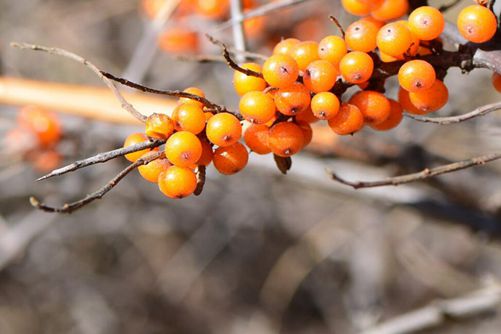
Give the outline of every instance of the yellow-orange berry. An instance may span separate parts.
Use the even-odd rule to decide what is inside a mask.
[[[309,91],[303,84],[296,82],[288,87],[279,89],[274,96],[275,105],[279,112],[285,115],[292,116],[302,112],[308,108],[311,100]]]
[[[374,67],[374,63],[371,57],[367,53],[358,51],[350,52],[343,57],[340,63],[340,71],[343,77],[346,81],[350,83],[357,84],[362,83],[370,79],[372,75]]]
[[[281,41],[275,46],[273,50],[273,54],[280,54],[285,55],[292,56],[292,53],[295,47],[300,41],[299,39],[293,38],[289,38]]]
[[[348,26],[345,35],[345,40],[347,45],[351,50],[356,51],[369,52],[374,50],[377,46],[376,40],[380,25],[376,23],[378,21],[363,18],[354,22]]]
[[[141,133],[132,133],[134,134],[129,135],[124,142],[123,146],[124,148],[130,146],[148,141],[149,141],[149,139],[145,134]],[[125,155],[125,158],[131,162],[135,162],[137,160],[142,156],[151,150],[149,149],[145,149],[139,151],[133,152]],[[158,148],[153,149],[158,151]]]
[[[190,87],[186,89],[183,92],[187,93],[201,97],[205,98],[205,94],[204,91],[199,88],[195,87]],[[193,104],[198,105],[201,109],[202,107],[203,109],[204,105],[203,103],[193,99],[189,98],[180,98],[178,103],[185,104]]]
[[[401,17],[407,13],[409,6],[408,0],[384,0],[382,4],[377,8],[371,11],[371,15],[376,19],[380,21],[387,21],[396,19]]]
[[[357,0],[341,0],[342,5],[345,10],[349,13],[353,15],[360,16],[364,16],[370,13],[371,9],[371,4],[370,6],[369,1]]]
[[[176,130],[180,131],[182,130],[191,132],[194,134],[199,134],[204,129],[206,121],[206,117],[202,109],[198,105],[192,104],[181,104],[176,107],[172,114],[172,118],[175,124]]]
[[[398,100],[402,108],[411,114],[422,115],[427,113],[427,111],[423,111],[415,107],[411,102],[409,96],[409,92],[406,90],[402,88],[401,87],[398,93]]]
[[[436,79],[436,74],[434,69],[432,65],[427,62],[423,60],[411,60],[402,65],[398,73],[398,80],[400,85],[405,89],[410,92],[415,92],[424,90],[428,89],[432,86]]]
[[[138,169],[139,174],[146,180],[153,183],[157,183],[160,173],[168,169],[171,165],[167,159],[157,159],[152,161],[145,165],[139,166]]]
[[[192,194],[195,190],[197,186],[197,178],[195,173],[190,169],[185,167],[171,166],[165,171],[161,172],[158,178],[158,185],[161,192],[168,197],[180,199],[188,196]]]
[[[445,22],[444,18],[441,12],[437,9],[433,7],[429,6],[423,6],[416,9],[409,15],[408,22],[408,28],[418,39],[427,41],[432,40],[439,37],[442,32],[444,28]]]
[[[202,145],[199,138],[191,132],[185,131],[179,131],[170,136],[165,145],[165,154],[167,159],[173,164],[179,167],[192,167],[200,158],[202,154]]]
[[[501,93],[501,74],[494,72],[492,76],[492,82],[493,86],[497,91]]]
[[[248,92],[255,91],[261,91],[267,87],[266,83],[264,79],[257,77],[253,76],[249,76],[239,71],[235,71],[233,78],[233,84],[236,92],[241,96]],[[261,66],[256,63],[246,63],[240,66],[243,68],[251,70],[255,72],[261,73]]]
[[[167,139],[174,131],[174,123],[172,119],[168,116],[164,114],[160,114],[154,113],[147,118],[145,125],[145,134],[152,138]]]
[[[330,35],[323,38],[320,42],[318,46],[318,54],[320,58],[326,60],[330,62],[334,65],[337,66],[341,60],[347,53],[347,48],[346,43],[343,38],[334,35]]]
[[[387,119],[384,121],[378,124],[369,124],[372,128],[380,131],[384,131],[392,129],[399,125],[403,118],[403,110],[400,104],[394,100],[390,99],[389,99],[391,107],[390,113]]]
[[[409,98],[410,102],[418,109],[426,113],[437,111],[441,108],[447,103],[448,99],[448,90],[443,82],[437,79],[434,83],[429,89],[416,92],[409,92]]]
[[[229,0],[197,0],[196,5],[196,11],[201,15],[207,17],[211,19],[220,19],[224,17],[228,13],[229,9]]]
[[[338,112],[340,107],[340,103],[338,97],[334,94],[330,92],[322,92],[317,94],[312,98],[311,103],[311,109],[315,117],[319,119],[326,120],[333,118]]]
[[[242,96],[241,100],[240,98],[239,108],[241,115],[247,120],[252,123],[258,124],[262,124],[267,122],[271,120],[275,115],[276,110],[275,103],[272,97],[264,92],[258,91],[251,91]]]
[[[311,91],[316,93],[320,92],[329,91],[334,85],[339,74],[338,70],[333,64],[326,60],[317,60],[310,63],[304,71],[303,80],[304,85]]]
[[[314,41],[302,41],[295,46],[293,51],[292,56],[296,62],[300,71],[304,71],[309,64],[315,60],[319,59],[318,48],[318,43]]]
[[[168,53],[174,53],[181,54],[194,53],[198,51],[199,45],[199,36],[198,32],[188,28],[178,26],[180,27],[171,27],[161,33],[158,39],[158,45],[160,49]]]
[[[462,36],[468,40],[475,43],[481,43],[489,41],[495,34],[497,29],[497,22],[496,17],[492,11],[486,7],[479,5],[472,5],[463,9],[459,14],[457,18],[457,27]]]
[[[369,124],[377,124],[381,123],[387,119],[390,113],[391,107],[390,102],[384,95],[380,93],[375,91],[365,90],[366,91],[361,91],[352,96],[349,102],[351,104],[357,106],[362,113],[364,117],[365,122]]]
[[[313,123],[319,121],[319,119],[312,113],[311,105],[303,111],[299,113],[295,116],[295,120],[298,122],[302,122]]]
[[[269,85],[280,88],[289,86],[297,80],[299,74],[299,70],[297,62],[290,56],[281,54],[276,54],[268,58],[263,65],[262,73],[264,78]]]
[[[293,155],[297,153],[303,148],[305,141],[303,130],[296,124],[289,122],[280,122],[271,127],[269,133],[269,146],[272,152],[277,155],[283,157],[287,157]]]
[[[23,128],[27,129],[36,135],[37,138],[40,145],[44,147],[49,147],[55,145],[60,139],[62,132],[60,122],[55,114],[43,108],[34,106],[26,106],[21,109],[18,115],[17,120],[18,124]]]
[[[303,133],[303,147],[307,146],[312,140],[313,136],[313,130],[310,124],[306,122],[297,122],[296,124],[299,126]]]
[[[269,147],[269,126],[262,124],[255,124],[257,125],[252,125],[247,128],[244,134],[244,140],[249,149],[254,152],[261,155],[270,153],[272,151]]]
[[[206,135],[210,142],[218,146],[227,146],[231,145],[235,143],[241,138],[242,132],[242,127],[239,120],[233,115],[229,113],[220,113],[211,117],[208,121],[206,127]]]
[[[204,139],[200,139],[200,140],[202,147],[202,153],[200,158],[196,163],[196,165],[200,166],[207,166],[212,162],[213,156],[213,150],[212,145],[208,141]]]
[[[214,153],[213,159],[214,167],[222,174],[227,175],[231,175],[236,173],[240,171],[247,165],[248,161],[248,152],[244,145],[238,142],[237,142],[229,146],[217,148]]]
[[[388,55],[395,57],[399,57],[405,54],[410,48],[413,42],[413,38],[412,34],[405,24],[402,24],[402,22],[391,22],[382,27],[379,31],[377,37],[377,45],[380,51]]]
[[[339,111],[336,116],[329,120],[328,123],[329,127],[338,135],[344,135],[353,134],[363,128],[364,124],[364,117],[363,115],[357,106],[350,104],[342,104]]]

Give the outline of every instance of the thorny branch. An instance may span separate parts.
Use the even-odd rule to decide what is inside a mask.
[[[482,106],[468,113],[456,116],[446,117],[423,117],[417,116],[410,114],[406,114],[406,116],[420,122],[431,123],[442,125],[446,125],[458,123],[472,119],[477,117],[486,115],[490,113],[501,109],[501,101],[496,103],[490,104]]]

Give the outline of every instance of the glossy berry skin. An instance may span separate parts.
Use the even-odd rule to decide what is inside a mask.
[[[292,56],[292,53],[296,45],[300,43],[300,40],[295,38],[289,38],[283,40],[276,44],[276,45],[273,50],[273,54],[278,54]]]
[[[255,124],[257,125],[252,125],[248,127],[244,133],[244,141],[251,151],[261,155],[267,154],[271,152],[271,150],[269,147],[269,126],[262,124]]]
[[[301,122],[314,123],[320,120],[312,113],[311,105],[303,111],[299,113],[295,116],[295,120],[298,122]]]
[[[165,154],[167,159],[174,165],[181,167],[192,167],[200,158],[202,154],[202,145],[199,138],[192,133],[187,131],[180,131],[173,134],[167,141],[165,145]]]
[[[364,16],[369,14],[371,10],[371,7],[368,1],[358,0],[341,0],[341,3],[344,9],[349,13],[353,15],[360,16]]]
[[[157,183],[159,175],[163,172],[167,170],[171,165],[167,159],[157,159],[152,161],[145,165],[139,166],[138,169],[139,174],[146,180],[153,183]]]
[[[334,85],[339,74],[339,72],[333,64],[326,60],[316,60],[309,64],[304,72],[303,77],[303,82],[306,88],[310,90],[315,93],[329,91]]]
[[[265,89],[267,85],[265,80],[261,78],[253,76],[249,76],[239,71],[235,71],[233,78],[233,83],[236,93],[241,96],[249,92],[254,91],[261,91]],[[246,63],[240,66],[243,68],[251,70],[255,72],[261,73],[261,66],[256,63]]]
[[[171,166],[165,171],[160,173],[158,177],[158,185],[161,192],[166,196],[170,198],[179,199],[186,197],[192,194],[195,190],[197,186],[197,181],[196,174],[190,169],[185,167]]]
[[[149,141],[149,139],[145,134],[141,133],[133,133],[127,137],[123,145],[124,148],[130,146],[148,141]],[[138,151],[127,154],[125,156],[126,159],[131,162],[135,162],[137,160],[142,156],[148,152],[150,151],[150,149],[146,149],[144,150]],[[158,151],[158,148],[153,149]]]
[[[390,101],[381,93],[375,91],[365,90],[366,91],[361,91],[352,96],[349,102],[351,104],[357,106],[362,113],[364,117],[365,122],[369,124],[377,124],[381,123],[387,119],[390,113],[391,108]]]
[[[60,122],[55,114],[47,110],[40,107],[30,106],[26,106],[21,109],[18,115],[17,120],[18,124],[23,128],[28,130],[35,134],[41,147],[50,147],[55,145],[60,140],[62,132]]]
[[[318,46],[318,54],[321,59],[326,60],[330,62],[334,65],[337,66],[341,60],[347,53],[347,48],[346,43],[343,38],[334,35],[330,35],[323,38],[320,42]]]
[[[269,133],[269,146],[272,152],[277,155],[283,157],[287,157],[293,155],[297,153],[303,148],[305,141],[303,130],[296,124],[291,122],[280,122],[271,127]]]
[[[201,15],[211,19],[220,19],[227,15],[229,11],[229,0],[197,0],[196,5],[196,11]]]
[[[377,46],[376,40],[378,32],[380,27],[374,20],[366,19],[360,19],[350,24],[346,30],[345,39],[347,45],[350,50],[356,51],[369,52],[375,50]]]
[[[363,128],[364,124],[364,117],[359,108],[354,105],[348,104],[342,104],[339,111],[337,115],[328,121],[329,126],[336,134],[341,135],[346,135],[353,134]]]
[[[197,166],[208,166],[212,162],[213,156],[213,149],[211,144],[205,139],[200,139],[200,140],[202,147],[202,153],[200,158],[196,163]]]
[[[340,102],[337,96],[330,92],[322,92],[317,94],[312,98],[311,105],[311,109],[316,118],[324,120],[328,120],[332,118],[339,112],[340,106]]]
[[[146,121],[145,126],[145,134],[151,138],[166,139],[174,132],[174,121],[168,116],[164,114],[158,114],[156,113],[149,116]]]
[[[414,34],[417,38],[421,40],[428,41],[438,38],[442,32],[444,28],[445,22],[444,18],[441,12],[437,9],[433,7],[429,6],[423,6],[416,9],[409,15],[408,22],[408,27],[412,34]]]
[[[287,55],[277,54],[278,55],[273,55],[267,59],[263,65],[263,71],[262,73],[265,80],[269,85],[275,87],[280,88],[289,86],[297,80],[299,74],[299,70],[297,62],[292,57]]]
[[[205,95],[204,91],[199,88],[195,87],[190,87],[186,89],[185,88],[184,92],[187,93],[201,97],[205,97]],[[202,108],[204,107],[204,104],[200,102],[193,99],[187,98],[180,98],[179,101],[182,104],[194,104]]]
[[[406,14],[409,8],[409,0],[384,0],[382,4],[377,8],[371,11],[371,16],[376,19],[380,21],[387,21],[397,19],[401,17]]]
[[[307,146],[312,140],[313,136],[313,130],[310,124],[306,122],[296,122],[296,123],[301,129],[303,133],[303,147]]]
[[[296,62],[300,71],[304,71],[309,64],[314,61],[319,59],[318,48],[318,43],[313,41],[302,41],[295,46],[293,51],[292,56]]]
[[[492,82],[493,86],[497,91],[501,93],[501,74],[495,73],[493,73],[492,78]]]
[[[435,80],[434,84],[427,90],[416,92],[409,92],[409,98],[410,102],[418,109],[425,113],[428,113],[436,111],[440,109],[447,103],[449,94],[447,88],[443,82],[439,80]]]
[[[241,115],[248,121],[252,123],[258,124],[262,124],[267,122],[271,120],[275,115],[276,109],[274,99],[269,95],[260,91],[251,91],[242,96],[241,100],[240,98],[239,108]]]
[[[286,88],[282,88],[277,91],[274,96],[275,105],[279,112],[285,115],[293,116],[306,110],[309,105],[311,100],[309,90],[302,84],[297,82]]]
[[[496,33],[497,25],[496,15],[486,7],[479,5],[472,5],[463,9],[459,14],[457,18],[457,27],[462,36],[469,41],[476,43],[481,43],[489,41]]]
[[[400,104],[394,100],[390,99],[389,99],[391,107],[390,113],[387,119],[384,121],[378,124],[370,124],[371,127],[376,130],[382,131],[386,131],[394,128],[398,126],[402,120],[403,118],[403,110]]]
[[[210,142],[218,146],[222,146],[222,147],[231,145],[237,142],[241,138],[242,132],[242,127],[239,120],[233,115],[229,113],[220,113],[211,117],[208,121],[206,127],[206,135]]]
[[[175,124],[176,130],[181,131],[183,130],[191,132],[194,134],[198,134],[203,131],[205,127],[206,119],[205,115],[203,111],[199,106],[194,104],[189,103],[187,104],[182,104],[176,107],[172,114],[172,118]]]
[[[247,165],[248,161],[248,152],[244,145],[238,142],[237,142],[229,146],[224,147],[220,147],[215,150],[213,159],[214,167],[222,174],[227,175],[231,175],[236,173],[242,170]]]
[[[436,79],[436,74],[434,69],[432,65],[425,61],[421,60],[411,60],[402,65],[398,73],[398,79],[400,86],[410,92],[416,92],[429,89],[432,86]]]
[[[369,80],[372,75],[374,67],[374,63],[371,57],[366,53],[358,51],[354,51],[349,53],[343,57],[340,63],[340,71],[343,77],[347,82],[355,84],[359,84]]]
[[[377,36],[377,45],[380,51],[388,55],[395,57],[400,57],[405,54],[409,50],[411,46],[413,41],[413,37],[410,31],[405,24],[402,24],[402,22],[393,22],[387,24],[380,29]]]
[[[419,115],[423,115],[427,113],[426,111],[423,111],[419,109],[411,103],[409,96],[409,92],[406,90],[402,88],[401,87],[398,93],[398,101],[403,109],[408,112],[412,114]]]

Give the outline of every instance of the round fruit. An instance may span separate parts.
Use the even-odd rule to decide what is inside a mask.
[[[188,168],[175,166],[171,166],[165,171],[161,172],[158,178],[158,185],[161,192],[168,197],[180,199],[188,196],[192,194],[195,190],[197,186],[197,179],[196,175],[192,170]]]
[[[174,123],[172,119],[168,116],[164,114],[160,114],[154,113],[147,118],[145,126],[145,134],[152,138],[167,139],[174,131]]]
[[[172,118],[175,123],[176,130],[180,131],[182,130],[191,132],[194,134],[199,134],[205,128],[206,118],[202,108],[195,104],[189,103],[185,104],[178,105],[175,109],[172,114]]]
[[[295,38],[289,38],[281,41],[277,44],[276,45],[273,50],[273,54],[278,54],[292,56],[292,53],[295,47],[295,46],[301,41]]]
[[[258,124],[262,124],[267,122],[271,120],[275,115],[276,109],[274,99],[269,95],[263,92],[259,91],[251,91],[242,96],[240,101],[239,108],[240,112],[245,119],[252,123]]]
[[[326,120],[333,118],[338,112],[340,107],[340,102],[337,96],[330,92],[322,92],[317,94],[312,98],[311,105],[311,109],[315,117],[319,119]]]
[[[152,161],[147,164],[138,167],[139,174],[146,180],[153,183],[157,183],[159,175],[164,171],[168,169],[171,165],[167,159],[157,159]]]
[[[409,15],[408,22],[408,28],[418,39],[426,41],[432,40],[438,38],[442,32],[444,28],[445,23],[444,18],[441,12],[437,9],[433,7],[429,6],[423,6],[416,9]]]
[[[413,42],[413,38],[412,34],[405,24],[399,21],[393,22],[387,24],[380,29],[377,36],[377,45],[380,51],[388,55],[395,57],[399,57],[407,53],[408,50],[410,49]]]
[[[297,153],[303,148],[305,141],[303,130],[296,124],[289,122],[282,122],[276,124],[270,128],[269,135],[269,146],[272,152],[277,155],[283,157],[287,157],[293,155]]]
[[[261,91],[266,88],[266,83],[264,79],[257,77],[253,76],[249,76],[239,71],[234,71],[233,81],[234,87],[236,92],[241,96],[248,92],[253,91]],[[246,63],[240,66],[243,68],[251,70],[255,72],[261,73],[261,66],[256,63]]]
[[[387,21],[397,19],[401,17],[406,14],[409,8],[409,4],[408,0],[384,0],[382,4],[377,8],[371,12],[371,16],[380,21]]]
[[[391,108],[390,102],[384,95],[380,93],[375,91],[365,90],[366,91],[361,91],[352,96],[349,103],[358,107],[364,117],[365,122],[369,124],[377,124],[381,123],[386,120],[389,116]]]
[[[123,145],[124,148],[130,146],[141,143],[149,141],[149,139],[145,134],[141,133],[133,133],[127,137]],[[133,152],[125,155],[125,158],[131,162],[135,162],[137,160],[142,156],[151,150],[149,149],[145,149],[139,151]],[[153,149],[158,151],[158,148]]]
[[[300,71],[304,71],[309,64],[315,60],[319,59],[318,48],[318,43],[313,41],[302,41],[295,46],[293,51],[292,56],[296,62]]]
[[[356,21],[349,25],[346,31],[345,38],[347,46],[352,50],[355,51],[369,52],[374,50],[377,46],[376,40],[378,32],[380,27],[374,20],[366,19],[361,19]]]
[[[362,83],[370,79],[372,75],[374,67],[374,63],[371,57],[367,53],[358,51],[354,51],[345,55],[342,59],[340,63],[340,71],[343,77],[346,81],[350,83],[357,84]]]
[[[492,82],[493,86],[497,91],[501,93],[501,74],[494,72],[492,76]]]
[[[234,174],[240,171],[247,165],[248,161],[248,152],[244,145],[238,142],[232,145],[224,147],[220,147],[215,150],[213,160],[214,166],[221,174],[228,175]]]
[[[174,165],[181,167],[192,167],[200,158],[202,154],[202,145],[198,137],[192,133],[187,131],[179,131],[172,135],[167,141],[165,145],[165,154],[167,159]]]
[[[276,54],[268,58],[263,65],[263,71],[262,73],[264,78],[268,84],[274,87],[280,88],[289,86],[297,80],[299,73],[298,65],[294,59],[288,55]]]
[[[495,34],[497,29],[497,22],[496,17],[493,12],[486,7],[479,5],[472,5],[463,9],[459,14],[457,20],[457,27],[462,36],[468,40],[475,43],[481,43],[489,41]]]
[[[55,145],[61,137],[62,132],[60,122],[55,114],[43,108],[34,106],[26,106],[21,109],[16,120],[21,127],[29,130],[35,134],[40,145],[44,147],[49,147]]]
[[[199,88],[195,87],[190,87],[186,89],[185,88],[184,92],[187,93],[201,97],[205,98],[205,94],[204,91]],[[193,104],[198,105],[201,109],[202,107],[203,109],[204,105],[203,103],[193,99],[189,98],[180,98],[179,101],[182,104]]]
[[[277,91],[274,96],[275,105],[279,112],[285,115],[292,116],[302,112],[307,109],[309,105],[311,100],[309,90],[302,84],[297,82],[286,88],[282,88]]]
[[[398,80],[400,85],[405,89],[410,92],[415,92],[424,90],[428,89],[432,86],[436,79],[436,74],[434,69],[432,65],[425,61],[421,60],[411,60],[402,65],[398,73]]]
[[[328,121],[329,126],[336,134],[340,135],[344,135],[353,134],[363,128],[364,124],[364,117],[363,115],[357,106],[349,104],[342,104],[340,110],[337,115]]]
[[[237,142],[240,138],[242,134],[242,127],[239,120],[233,115],[229,113],[220,113],[211,117],[208,121],[206,127],[206,134],[209,141],[218,146],[228,146],[233,144]]]
[[[433,112],[438,110],[446,104],[448,100],[448,90],[444,83],[439,80],[435,80],[434,84],[429,89],[421,91],[415,92],[409,92],[409,98],[410,102],[418,109],[425,113]]]
[[[403,110],[400,104],[394,100],[390,99],[389,99],[391,107],[390,113],[387,119],[381,123],[377,124],[370,124],[371,127],[375,129],[380,131],[384,131],[392,129],[399,125],[403,118]]]
[[[333,64],[326,60],[316,60],[309,64],[304,72],[303,79],[304,85],[310,90],[315,93],[329,91],[334,85],[339,74],[338,70],[336,68]]]
[[[330,62],[334,65],[337,66],[341,60],[347,53],[347,47],[344,39],[338,36],[332,35],[323,38],[320,42],[318,46],[318,54],[320,58],[326,60]]]
[[[269,126],[262,124],[255,124],[257,125],[252,125],[247,128],[244,134],[244,140],[249,149],[254,152],[261,155],[270,153],[272,151],[269,147]]]

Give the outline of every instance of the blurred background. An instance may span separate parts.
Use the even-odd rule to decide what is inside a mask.
[[[356,191],[331,181],[325,172],[326,167],[351,180],[368,180],[406,173],[501,150],[501,120],[499,112],[457,125],[439,126],[405,119],[399,128],[384,134],[367,129],[353,136],[338,138],[319,124],[309,150],[293,158],[292,170],[285,177],[276,169],[272,157],[251,155],[249,167],[233,177],[219,176],[210,168],[203,195],[176,201],[166,199],[155,186],[144,181],[134,172],[104,198],[70,215],[48,214],[32,209],[27,198],[34,195],[53,205],[77,199],[99,188],[128,164],[121,158],[42,182],[34,181],[53,167],[121,146],[128,133],[143,130],[128,119],[112,123],[95,116],[84,118],[56,109],[64,134],[53,153],[25,156],[12,149],[12,143],[29,143],[30,138],[12,135],[21,106],[0,104],[0,322],[0,333],[187,333],[269,334],[274,333],[404,333],[387,328],[371,332],[377,325],[430,305],[443,312],[433,327],[421,333],[500,333],[501,274],[501,163],[497,162],[413,184]],[[80,64],[50,55],[10,48],[9,43],[15,41],[60,47],[81,55],[107,71],[160,89],[182,89],[194,85],[203,88],[210,99],[235,109],[239,102],[231,84],[232,71],[223,63],[186,60],[196,55],[220,55],[218,48],[210,44],[202,34],[207,32],[232,45],[231,29],[220,29],[229,12],[205,13],[187,10],[181,5],[167,18],[153,18],[159,12],[154,1],[122,0],[0,0],[0,96],[6,96],[6,76],[70,84],[103,86],[97,77]],[[314,41],[337,32],[327,15],[335,15],[345,27],[354,19],[342,10],[337,0],[308,0],[254,20],[245,27],[250,51],[269,55],[274,44],[285,36]],[[441,116],[460,114],[501,98],[489,84],[490,71],[476,70],[466,76],[453,68],[445,80],[451,93],[448,105],[437,114]],[[458,299],[467,312],[456,317],[446,304],[433,301]],[[446,15],[453,21],[459,9],[472,1],[463,1]],[[395,97],[396,82],[388,82],[388,92]],[[268,3],[256,0],[252,7]],[[474,303],[479,295],[482,308]]]

